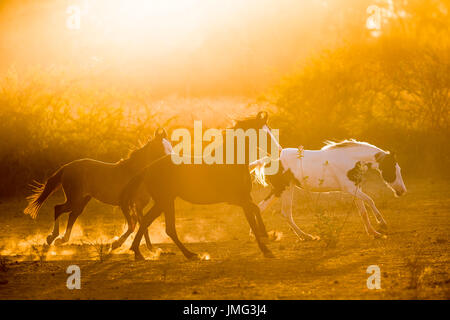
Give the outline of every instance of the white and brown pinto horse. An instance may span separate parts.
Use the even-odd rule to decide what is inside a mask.
[[[302,148],[286,148],[282,150],[280,158],[280,168],[278,174],[266,177],[273,187],[272,192],[259,205],[261,212],[267,208],[276,198],[281,196],[282,204],[282,213],[293,230],[299,237],[306,240],[317,238],[302,231],[295,223],[292,216],[292,197],[295,186],[313,192],[328,192],[339,191],[354,195],[356,205],[362,217],[367,233],[375,237],[379,237],[383,235],[375,230],[370,223],[365,205],[366,204],[370,207],[379,225],[381,233],[387,228],[385,220],[371,198],[361,190],[361,177],[370,168],[379,171],[387,186],[394,191],[395,196],[400,196],[407,191],[401,175],[401,169],[394,154],[367,143],[353,140],[347,140],[340,142],[328,142],[321,150],[302,150]]]

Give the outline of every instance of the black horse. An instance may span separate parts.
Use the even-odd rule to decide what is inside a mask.
[[[249,157],[246,155],[244,163],[222,164],[184,164],[175,164],[171,158],[166,158],[151,165],[146,168],[129,182],[122,192],[121,201],[121,206],[124,211],[133,209],[134,194],[144,185],[154,201],[154,205],[148,212],[143,219],[137,234],[130,249],[134,251],[136,260],[144,259],[139,250],[140,241],[144,233],[154,220],[164,212],[166,225],[166,232],[188,259],[197,259],[198,255],[188,250],[178,238],[175,226],[175,219],[174,202],[177,197],[195,204],[203,204],[228,203],[242,207],[248,222],[255,236],[258,245],[265,257],[274,257],[261,238],[268,236],[258,207],[251,198],[252,180],[249,170]],[[279,155],[281,148],[267,125],[267,113],[261,111],[256,117],[238,121],[232,129],[261,129],[267,132],[265,144],[272,150],[272,143],[275,148],[275,152]],[[245,154],[248,154],[250,143],[246,139],[245,148]],[[223,149],[223,157],[226,157],[226,143],[219,147]],[[234,147],[236,157],[238,147],[235,142]],[[258,138],[257,142],[259,147],[262,140]],[[222,132],[222,136],[225,142],[225,132]]]

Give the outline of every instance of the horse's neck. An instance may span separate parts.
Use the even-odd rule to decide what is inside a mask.
[[[139,156],[135,156],[137,157],[124,159],[122,160],[117,163],[116,164],[117,169],[126,171],[128,173],[133,174],[138,172],[148,165],[149,161],[145,161],[144,157]]]

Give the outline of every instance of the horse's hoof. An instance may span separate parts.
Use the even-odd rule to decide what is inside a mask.
[[[120,247],[122,245],[116,241],[114,241],[111,245],[111,251],[112,251]]]
[[[386,233],[388,231],[388,227],[387,224],[383,223],[379,223],[381,224],[378,224],[378,228],[377,228],[380,233]]]
[[[145,261],[145,260],[144,256],[140,253],[136,253],[135,251],[135,261]]]
[[[263,253],[263,254],[265,258],[269,258],[271,259],[275,258],[275,255],[270,251],[266,251],[264,252]]]
[[[54,241],[54,245],[57,246],[59,246],[65,243],[66,241],[62,238],[58,238]]]
[[[51,245],[56,237],[52,235],[48,235],[50,236],[47,236],[46,241],[48,245]]]
[[[197,254],[193,253],[191,254],[186,256],[187,259],[191,261],[196,261],[200,260],[200,256]]]
[[[377,233],[372,234],[372,237],[375,239],[386,239],[387,237],[387,236],[377,232]]]

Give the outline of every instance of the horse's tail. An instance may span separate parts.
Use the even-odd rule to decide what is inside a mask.
[[[44,202],[61,184],[61,179],[63,171],[63,168],[59,168],[43,185],[37,181],[33,187],[33,194],[27,197],[28,202],[28,206],[24,209],[24,213],[31,216],[34,220],[37,216],[40,208]]]
[[[270,159],[269,157],[265,157],[254,161],[249,164],[249,168],[250,172],[254,174],[256,181],[264,186],[268,186],[265,180],[265,166],[269,161],[270,163]]]
[[[128,211],[135,212],[135,208],[136,204],[135,202],[137,193],[145,177],[145,171],[143,170],[131,179],[121,191],[120,200],[120,207],[124,210]]]

